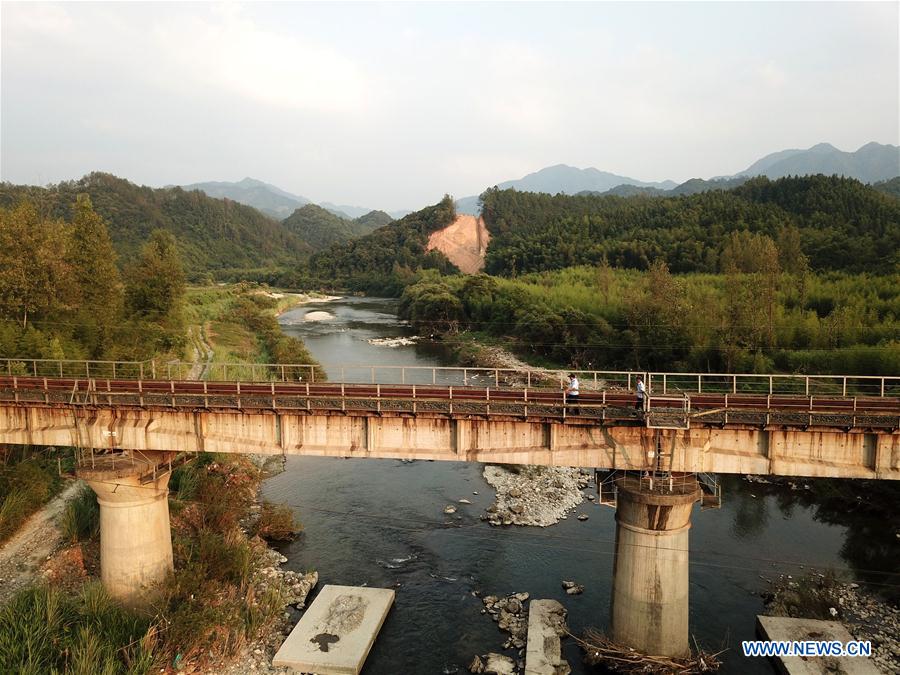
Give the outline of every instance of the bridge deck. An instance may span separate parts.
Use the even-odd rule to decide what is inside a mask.
[[[635,393],[618,390],[584,390],[576,402],[558,390],[541,388],[274,382],[227,382],[156,380],[56,378],[25,376],[0,376],[0,401],[27,406],[41,405],[104,408],[137,408],[189,410],[258,410],[313,412],[317,414],[380,415],[404,414],[466,416],[504,416],[528,419],[565,419],[574,423],[621,422],[654,426],[680,428],[690,425],[752,424],[877,429],[888,431],[900,428],[900,398],[893,396],[854,397],[775,394],[686,393],[679,395],[647,395],[644,411],[635,410]]]

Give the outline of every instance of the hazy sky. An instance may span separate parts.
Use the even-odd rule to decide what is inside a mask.
[[[255,177],[312,199],[388,209],[415,208],[437,201],[445,191],[459,198],[554,163],[590,166],[644,180],[683,179],[735,173],[770,151],[829,142],[846,151],[868,142],[899,143],[898,3],[491,3],[307,4],[1,3],[0,172],[3,180],[44,184],[103,170],[152,186]]]

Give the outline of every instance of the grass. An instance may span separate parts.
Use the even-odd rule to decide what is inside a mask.
[[[196,461],[178,468],[171,481],[172,499],[181,503],[173,520],[173,547],[176,571],[163,585],[164,595],[159,619],[166,628],[166,642],[168,655],[181,654],[186,661],[211,657],[218,658],[228,656],[268,627],[281,615],[285,600],[284,590],[265,582],[261,571],[267,564],[267,549],[260,539],[250,539],[241,528],[241,523],[247,519],[261,478],[259,470],[245,458],[204,454]]]
[[[284,334],[277,322],[276,315],[297,304],[299,298],[294,294],[275,299],[263,292],[263,288],[250,284],[243,283],[226,286],[192,288],[187,291],[186,316],[192,325],[203,326],[207,340],[213,350],[213,364],[289,363],[315,363],[302,341]],[[207,379],[265,379],[281,376],[281,372],[265,372],[259,368],[230,365],[226,368],[222,365],[215,365],[207,375]],[[307,377],[309,373],[305,369],[303,373],[287,373],[291,376]],[[320,369],[316,374],[317,381],[324,375]]]
[[[35,586],[22,591],[0,610],[0,672],[26,675],[63,672],[78,675],[109,674],[143,675],[150,672],[155,663],[156,629],[150,619],[122,608],[109,597],[97,581],[82,586],[80,593],[69,595],[45,586]]]
[[[99,533],[99,505],[95,494],[92,489],[84,485],[73,499],[67,504],[60,521],[60,527],[64,539],[72,544],[96,537]]]
[[[204,329],[206,340],[213,349],[213,363],[252,363],[261,361],[262,348],[258,339],[249,329],[236,320],[232,310],[235,300],[243,295],[242,285],[189,288],[186,298],[186,315],[190,324]],[[245,377],[248,373],[234,372],[235,377]],[[217,379],[223,378],[213,373],[210,378]]]

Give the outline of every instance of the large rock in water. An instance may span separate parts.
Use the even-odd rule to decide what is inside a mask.
[[[511,657],[495,653],[487,654],[483,672],[487,675],[514,675],[515,671],[515,663]]]

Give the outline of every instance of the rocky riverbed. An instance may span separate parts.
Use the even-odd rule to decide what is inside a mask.
[[[506,632],[509,636],[502,645],[503,650],[513,649],[517,650],[517,658],[493,652],[475,656],[469,666],[469,671],[473,673],[485,673],[491,675],[512,675],[525,669],[525,648],[527,640],[528,622],[527,602],[530,596],[526,591],[503,597],[489,595],[482,598],[483,607],[482,614],[488,615],[498,626],[500,630]]]
[[[884,673],[900,673],[900,608],[858,584],[835,581],[826,575],[815,573],[800,577],[784,575],[772,582],[772,591],[765,596],[767,608],[772,615],[840,621],[857,641],[871,641],[875,665]]]
[[[548,672],[547,667],[551,668],[556,675],[568,675],[571,671],[567,662],[561,657],[559,639],[567,634],[566,610],[560,603],[550,600],[540,601],[541,607],[529,602],[529,592],[519,592],[503,597],[489,595],[482,598],[482,614],[489,616],[508,637],[502,645],[503,650],[516,650],[516,657],[494,652],[474,656],[468,667],[469,672],[488,675],[515,675],[523,672],[526,666],[526,646],[528,650],[528,659],[534,659],[534,663],[529,662],[529,672]],[[543,626],[537,629],[537,634],[529,635],[529,615],[532,610],[538,612],[537,622]],[[528,638],[538,639],[539,644],[528,646]]]
[[[521,525],[546,527],[566,518],[568,513],[584,502],[583,490],[591,481],[590,472],[579,468],[560,467],[487,465],[483,470],[484,479],[496,490],[496,500],[482,517],[492,525]]]

